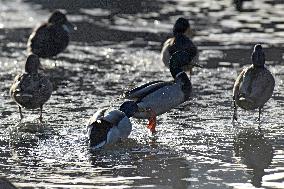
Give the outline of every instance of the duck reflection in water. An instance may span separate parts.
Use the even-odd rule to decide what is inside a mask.
[[[161,149],[162,147],[156,149],[152,148],[148,148],[136,142],[136,144],[133,140],[131,145],[116,148],[112,148],[108,150],[97,151],[93,151],[92,156],[90,156],[90,161],[99,176],[106,177],[120,178],[120,183],[115,183],[114,188],[123,185],[130,188],[138,188],[149,185],[153,186],[150,188],[170,188],[181,189],[190,187],[190,181],[187,179],[192,177],[190,166],[186,159],[177,156],[172,152],[165,149]]]
[[[263,134],[263,133],[257,131],[252,129],[248,129],[242,131],[238,133],[234,140],[234,146],[235,156],[240,157],[242,158],[242,162],[246,165],[248,169],[252,169],[252,172],[248,171],[249,174],[252,174],[251,184],[256,187],[261,187],[262,183],[262,178],[265,174],[264,168],[265,169],[267,169],[271,163],[273,158],[273,149],[271,144],[265,138]]]

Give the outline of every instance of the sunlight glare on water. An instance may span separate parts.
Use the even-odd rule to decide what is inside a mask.
[[[0,9],[0,78],[1,84],[0,107],[0,176],[6,177],[18,188],[150,188],[176,189],[191,188],[215,189],[220,188],[251,189],[256,187],[284,189],[284,151],[283,126],[284,120],[283,101],[284,89],[283,80],[284,70],[282,64],[283,59],[284,7],[281,1],[264,0],[244,2],[247,11],[236,12],[230,0],[213,1],[197,0],[151,1],[147,0],[117,1],[72,1],[63,0],[51,2],[28,0],[11,1],[3,0]],[[86,121],[100,108],[118,108],[122,101],[121,96],[126,90],[149,81],[158,80],[171,81],[171,75],[160,59],[161,43],[171,35],[172,25],[179,16],[188,17],[195,33],[193,40],[198,46],[200,56],[199,61],[205,68],[195,68],[191,79],[193,86],[193,92],[190,100],[158,117],[157,134],[151,137],[146,127],[147,121],[132,119],[133,130],[128,140],[93,151],[88,148]],[[67,49],[54,59],[41,59],[41,63],[47,68],[46,74],[51,77],[55,89],[52,96],[43,109],[43,124],[39,123],[39,110],[31,111],[23,109],[24,120],[20,123],[18,108],[9,95],[9,89],[14,77],[23,69],[26,53],[26,42],[33,28],[45,19],[55,9],[65,9],[69,20],[77,26],[78,30],[71,34],[71,41]],[[252,48],[255,43],[263,43],[268,67],[275,77],[276,84],[272,98],[265,105],[261,119],[262,133],[258,132],[257,111],[249,111],[239,110],[239,123],[232,124],[232,90],[235,79],[243,67],[249,64]]]

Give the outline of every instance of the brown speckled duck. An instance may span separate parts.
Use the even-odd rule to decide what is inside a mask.
[[[64,50],[67,46],[69,42],[69,33],[76,28],[67,20],[66,15],[61,12],[57,10],[52,13],[47,22],[42,24],[37,28],[33,31],[29,38],[27,46],[28,46],[28,52],[31,53],[38,55],[39,57],[46,58],[55,56]]]
[[[187,19],[181,17],[176,20],[176,21],[173,28],[173,35],[174,37],[168,39],[164,42],[163,47],[161,53],[161,58],[166,67],[169,67],[169,62],[170,58],[175,52],[180,51],[187,51],[192,55],[192,59],[190,63],[190,64],[184,66],[183,69],[185,71],[189,71],[191,76],[192,72],[192,66],[195,65],[196,67],[198,59],[198,50],[195,44],[191,41],[190,37],[191,37],[192,33],[189,22]]]
[[[259,112],[258,121],[260,121],[261,110],[264,105],[271,97],[274,89],[275,83],[274,77],[271,73],[265,66],[265,55],[261,46],[262,45],[258,44],[254,46],[254,50],[251,57],[252,61],[252,65],[246,68],[244,68],[237,78],[234,85],[233,92],[234,109],[233,120],[237,120],[237,106],[238,106],[246,110],[253,110],[258,108]]]
[[[42,74],[38,73],[38,70],[40,63],[39,59],[37,55],[32,54],[28,56],[25,65],[25,73],[16,76],[12,85],[10,89],[10,94],[13,100],[17,103],[19,107],[20,116],[21,120],[23,117],[21,109],[23,107],[29,109],[33,109],[40,108],[40,116],[39,118],[42,122],[42,109],[44,104],[50,97],[52,93],[52,85],[48,78]]]

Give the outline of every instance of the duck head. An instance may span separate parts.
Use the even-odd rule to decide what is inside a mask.
[[[264,67],[265,61],[265,55],[263,51],[262,46],[260,44],[256,44],[254,47],[254,49],[252,53],[251,60],[252,58],[252,62],[254,66],[255,67]]]
[[[107,121],[103,120],[100,120],[97,122],[92,123],[89,127],[89,129],[88,133],[90,142],[90,146],[95,149],[99,148],[103,146],[107,143],[108,135],[110,131],[112,126],[110,125],[112,124]]]
[[[25,65],[25,72],[29,74],[37,74],[38,72],[38,71],[40,64],[39,58],[38,56],[34,54],[30,54],[27,58]]]
[[[126,101],[120,106],[119,110],[125,113],[125,115],[129,118],[133,116],[138,110],[138,106],[136,102],[134,101]]]
[[[182,67],[190,65],[193,67],[201,67],[201,66],[197,64],[192,62],[192,60],[194,57],[194,55],[192,55],[187,51],[177,51],[171,56],[169,64],[170,71],[174,79],[180,73],[184,72],[183,71]]]
[[[68,33],[72,31],[78,29],[75,26],[68,21],[66,15],[58,10],[54,11],[51,15],[48,20],[48,23],[56,25],[62,26],[64,30],[66,30]]]
[[[177,19],[175,23],[173,28],[173,32],[174,36],[175,36],[179,34],[185,34],[186,36],[191,37],[192,35],[192,33],[189,22],[188,20],[182,17],[181,17]]]

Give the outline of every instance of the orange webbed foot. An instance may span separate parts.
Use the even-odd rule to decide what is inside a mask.
[[[150,114],[150,118],[148,119],[149,121],[147,126],[148,130],[149,128],[152,134],[155,133],[156,133],[156,121],[157,123],[156,117],[156,113],[154,111],[150,110],[149,109]]]

